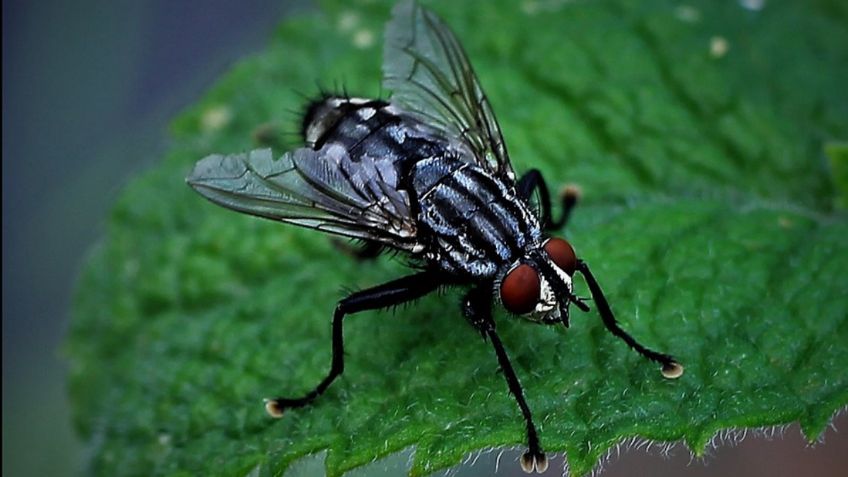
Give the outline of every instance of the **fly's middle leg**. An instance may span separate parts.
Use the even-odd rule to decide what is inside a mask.
[[[531,169],[520,178],[516,186],[519,196],[529,202],[534,193],[538,189],[541,211],[541,217],[542,227],[546,230],[554,230],[559,229],[565,226],[573,209],[579,198],[579,192],[577,188],[573,186],[567,186],[562,189],[559,195],[562,203],[562,211],[558,220],[553,219],[550,193],[542,173],[536,169]]]
[[[432,272],[422,272],[417,274],[405,277],[368,289],[356,292],[345,298],[338,303],[333,317],[332,328],[332,359],[330,371],[313,390],[300,397],[294,398],[280,397],[272,399],[266,399],[266,410],[273,417],[281,417],[286,409],[302,407],[309,404],[322,394],[338,376],[342,374],[344,366],[343,319],[348,315],[364,311],[395,306],[421,297],[435,290],[444,283],[442,277]]]

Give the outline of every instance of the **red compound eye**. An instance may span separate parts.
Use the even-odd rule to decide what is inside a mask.
[[[540,281],[538,273],[534,268],[526,264],[521,264],[508,272],[501,283],[500,294],[501,300],[504,306],[509,312],[517,314],[525,314],[533,311],[540,298]]]
[[[556,265],[570,276],[573,275],[577,267],[577,259],[574,251],[570,244],[565,240],[560,238],[550,238],[544,245],[544,249]]]

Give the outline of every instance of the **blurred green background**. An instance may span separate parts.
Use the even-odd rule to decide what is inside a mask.
[[[77,475],[84,472],[85,446],[76,439],[71,427],[64,381],[65,367],[60,350],[74,281],[87,250],[97,241],[105,215],[121,187],[134,173],[150,166],[167,144],[167,119],[194,101],[228,66],[244,55],[260,50],[282,17],[313,8],[309,1],[251,0],[232,2],[221,0],[145,1],[45,1],[37,2],[3,1],[3,376],[3,476]],[[795,475],[805,471],[813,475],[844,475],[848,468],[848,441],[844,434],[826,433],[827,445],[808,449],[795,426],[786,432],[786,438],[772,441],[749,439],[734,448],[720,447],[708,466],[690,465],[688,453],[680,448],[670,462],[635,450],[608,465],[604,475]],[[498,454],[482,455],[477,464],[462,469],[458,475],[490,475]],[[384,463],[358,471],[356,475],[393,475]],[[314,475],[319,466],[307,462],[293,470],[299,475]],[[742,8],[765,4],[750,0],[738,2]],[[848,418],[836,420],[836,427],[846,427]],[[499,475],[513,475],[504,468]]]
[[[309,8],[308,1],[248,0],[112,1],[104,0],[26,2],[13,0],[3,3],[3,476],[75,475],[83,468],[84,449],[71,430],[60,346],[65,331],[73,285],[86,252],[98,238],[106,213],[124,183],[136,172],[150,166],[167,144],[167,120],[194,100],[238,58],[262,48],[277,22],[288,13]]]

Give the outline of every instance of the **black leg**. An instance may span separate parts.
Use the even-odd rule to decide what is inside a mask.
[[[444,281],[441,276],[431,272],[422,272],[417,274],[401,278],[369,289],[356,292],[345,298],[338,303],[333,317],[332,330],[332,359],[331,368],[328,374],[313,390],[301,397],[295,398],[280,397],[266,400],[266,409],[272,417],[281,417],[285,409],[296,408],[307,405],[324,392],[333,381],[344,371],[343,320],[345,316],[363,311],[394,306],[419,298],[437,289]]]
[[[645,347],[639,343],[619,326],[607,301],[598,283],[592,274],[585,262],[578,260],[577,269],[584,277],[589,288],[596,306],[605,326],[612,334],[621,339],[630,347],[645,357],[662,365],[662,374],[667,378],[672,379],[680,377],[683,373],[684,369],[672,356],[656,352]]]
[[[360,260],[372,260],[379,256],[384,249],[383,245],[374,241],[364,241],[359,245],[342,240],[333,238],[333,242],[336,247],[343,251]]]
[[[563,227],[567,222],[571,212],[576,204],[578,197],[578,193],[574,188],[570,187],[565,188],[560,195],[561,196],[563,211],[558,220],[554,221],[552,215],[550,194],[546,183],[541,173],[536,169],[531,169],[521,177],[516,186],[519,195],[524,199],[529,201],[534,191],[538,188],[540,200],[542,227],[546,230],[554,230]]]
[[[515,398],[523,415],[526,425],[528,449],[521,458],[521,465],[523,470],[528,473],[535,471],[542,474],[548,467],[548,462],[541,448],[537,432],[532,417],[530,409],[526,402],[520,382],[512,367],[505,349],[496,332],[494,322],[491,315],[491,298],[490,287],[485,284],[470,291],[466,296],[463,303],[463,310],[468,321],[480,331],[484,338],[488,338],[494,347],[500,367],[506,379],[509,390]]]

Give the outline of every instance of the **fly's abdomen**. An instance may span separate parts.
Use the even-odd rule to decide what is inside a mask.
[[[390,164],[399,169],[398,164],[411,162],[440,153],[443,147],[439,138],[430,137],[421,124],[404,116],[388,102],[380,100],[359,98],[327,97],[309,104],[303,118],[302,132],[307,145],[313,149],[318,150],[328,145],[336,144],[342,146],[355,162],[366,158],[384,164]]]
[[[499,180],[477,167],[461,160],[443,156],[421,160],[411,170],[412,187],[418,204],[418,221],[420,231],[430,238],[426,252],[429,258],[447,271],[478,277],[492,277],[504,266],[509,264],[522,255],[527,244],[539,242],[541,234],[538,222],[524,203],[516,197],[514,192]]]

